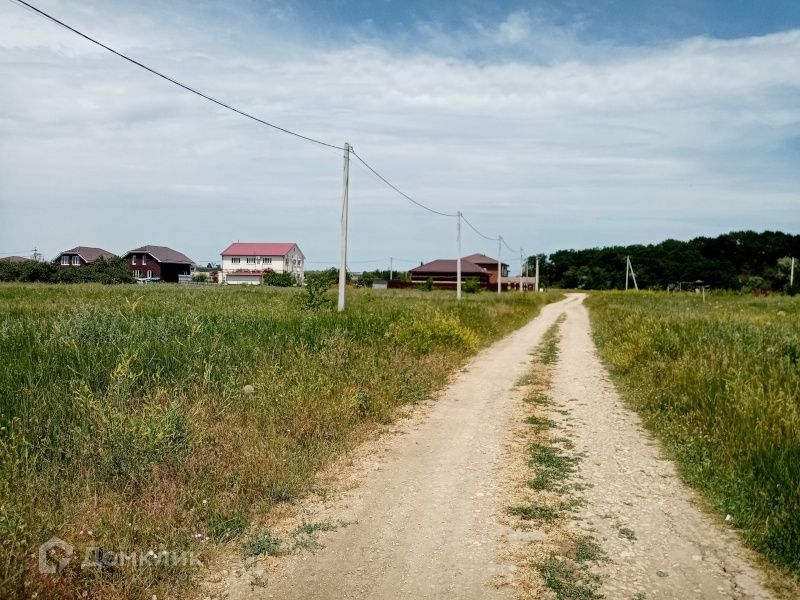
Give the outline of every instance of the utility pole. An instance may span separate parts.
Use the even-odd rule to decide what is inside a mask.
[[[346,142],[344,146],[343,182],[341,220],[340,257],[338,296],[338,311],[343,313],[345,306],[346,269],[347,257],[348,210],[349,198],[349,169],[350,145]]]
[[[637,292],[638,290],[638,285],[636,281],[634,270],[633,270],[629,255],[626,258],[626,288],[625,286],[626,292],[629,288],[629,284],[628,282],[629,278],[629,274],[633,281],[634,286]]]
[[[523,250],[524,249],[520,248],[520,291],[524,291],[525,289],[524,267],[524,263]]]
[[[456,286],[457,300],[461,301],[461,256],[462,252],[461,245],[461,212],[458,210],[457,215],[457,284]]]
[[[540,291],[539,272],[539,258],[537,254],[536,258],[535,271],[535,275],[536,291],[538,292]]]
[[[498,234],[498,260],[497,283],[497,291],[499,295],[501,292],[501,285],[502,263],[501,259],[502,245],[502,236]]]
[[[625,275],[625,291],[628,291],[629,287],[629,266],[630,262],[628,256],[626,256]]]
[[[389,277],[389,281],[393,280],[392,279],[393,271],[393,257],[390,257],[390,262]]]
[[[795,263],[795,259],[793,256],[791,260],[790,277],[790,286],[794,286],[794,279]]]

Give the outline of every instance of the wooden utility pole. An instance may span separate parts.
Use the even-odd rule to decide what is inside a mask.
[[[389,277],[389,281],[393,280],[392,279],[393,271],[393,257],[390,257],[390,262]]]
[[[499,295],[501,292],[501,285],[502,263],[501,259],[502,245],[502,236],[498,235],[498,261],[497,284],[497,291]]]
[[[538,292],[540,291],[539,270],[539,258],[537,254],[536,258],[535,271],[535,275],[536,291]]]
[[[523,255],[524,253],[522,248],[520,248],[520,291],[525,291],[524,264],[524,259]]]
[[[461,213],[459,210],[456,215],[457,219],[457,287],[456,285],[457,300],[461,300],[461,256],[462,252],[461,245]]]
[[[795,259],[793,256],[791,260],[790,277],[790,286],[793,286],[794,284],[795,261]]]
[[[349,171],[350,145],[346,141],[344,148],[343,183],[341,217],[340,252],[339,283],[338,290],[338,311],[343,313],[345,306],[346,269],[347,257],[348,212],[349,196]]]

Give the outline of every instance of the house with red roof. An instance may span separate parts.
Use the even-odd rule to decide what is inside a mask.
[[[113,253],[101,248],[82,246],[78,246],[62,252],[54,259],[55,263],[65,267],[80,267],[85,266],[99,259],[108,260],[117,256]]]
[[[278,273],[291,273],[298,282],[302,282],[304,278],[304,263],[305,257],[296,243],[249,243],[235,242],[221,252],[221,267],[219,277],[219,283],[236,284],[262,284],[264,273],[270,271]]]

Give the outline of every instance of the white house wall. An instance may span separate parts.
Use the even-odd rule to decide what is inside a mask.
[[[260,271],[271,270],[277,273],[291,272],[301,283],[304,279],[304,256],[296,245],[284,256],[235,255],[227,256],[222,256],[220,283],[240,284],[244,282],[239,279],[228,281],[228,275],[232,275],[239,270],[249,270]],[[247,258],[253,259],[255,262],[248,263]],[[233,258],[239,258],[239,262],[235,263]]]

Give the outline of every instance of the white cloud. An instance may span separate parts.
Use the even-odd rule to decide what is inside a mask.
[[[245,35],[230,35],[230,25],[210,26],[170,13],[156,17],[84,6],[77,14],[70,4],[52,3],[53,11],[80,21],[80,26],[186,82],[282,125],[337,144],[347,141],[406,191],[443,210],[463,209],[476,224],[530,250],[687,236],[744,227],[798,229],[796,156],[784,149],[800,132],[800,30],[732,41],[697,38],[662,47],[611,48],[604,44],[591,58],[573,30],[562,31],[515,12],[496,24],[482,24],[477,41],[487,50],[479,62],[462,53],[464,32],[451,34],[433,23],[419,29],[417,43],[378,42],[373,37],[336,46],[311,43],[289,27],[287,36],[269,30],[249,46]],[[313,260],[336,257],[341,155],[278,134],[176,89],[8,3],[0,8],[0,237],[12,246],[44,246],[49,255],[73,244],[97,244],[117,251],[143,243],[167,243],[205,262],[232,239],[296,239]],[[430,216],[399,199],[354,164],[352,178],[353,259],[408,254],[413,259],[451,255],[453,223]],[[519,58],[490,54],[501,41],[520,47]],[[539,61],[542,48],[558,48],[549,61]],[[472,238],[475,250],[492,251],[491,245]]]
[[[530,18],[526,11],[516,11],[509,14],[508,17],[498,26],[499,40],[502,43],[508,43],[515,44],[525,39],[530,34]]]

